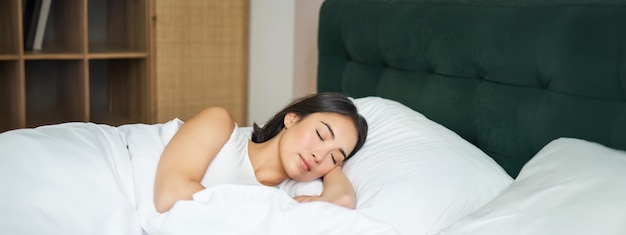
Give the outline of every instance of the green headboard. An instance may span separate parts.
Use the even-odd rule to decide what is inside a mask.
[[[319,27],[319,50],[318,91],[338,91],[354,97],[378,96],[399,101],[454,131],[492,157],[514,178],[523,165],[544,145],[557,137],[574,137],[596,142],[618,149],[626,149],[626,1],[620,0],[499,0],[326,0],[321,9]]]

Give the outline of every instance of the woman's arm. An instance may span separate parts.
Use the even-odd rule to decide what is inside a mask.
[[[155,206],[158,212],[162,213],[171,209],[175,202],[179,200],[187,200],[191,199],[193,194],[205,188],[200,183],[210,163],[228,140],[235,126],[233,119],[225,109],[218,107],[212,107],[202,111],[183,124],[165,148],[161,156],[157,169],[155,181],[154,200]]]
[[[356,209],[356,195],[353,186],[346,176],[343,173],[341,167],[336,167],[328,173],[323,177],[323,191],[321,197],[327,201],[342,206],[352,209]]]
[[[343,173],[341,170],[341,167],[336,167],[328,173],[323,177],[323,193],[319,196],[297,196],[293,198],[300,202],[319,201],[325,201],[348,208],[352,209],[356,209],[356,195],[354,191],[353,187],[351,183]]]

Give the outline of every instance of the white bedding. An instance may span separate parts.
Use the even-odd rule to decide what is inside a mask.
[[[0,133],[0,190],[0,234],[141,234],[135,211],[132,174],[132,170],[124,136],[115,128],[101,125],[78,123],[70,123],[58,125]]]
[[[169,212],[162,214],[156,213],[152,204],[152,188],[154,174],[160,153],[180,124],[177,119],[164,124],[149,125],[137,124],[115,127],[85,123],[69,123],[0,133],[0,187],[3,191],[0,195],[0,234],[396,234],[391,226],[376,221],[356,210],[350,210],[327,203],[296,203],[285,191],[270,187],[227,185],[206,189],[194,195],[194,200],[177,202]]]

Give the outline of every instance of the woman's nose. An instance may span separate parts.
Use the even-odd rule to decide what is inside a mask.
[[[323,150],[319,150],[312,153],[313,157],[316,162],[321,162],[323,161],[325,157],[330,151]]]
[[[319,154],[317,153],[312,153],[313,158],[315,162],[320,162],[321,160],[321,158]]]

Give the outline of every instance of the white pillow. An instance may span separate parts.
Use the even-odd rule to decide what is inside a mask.
[[[483,235],[520,234],[546,235],[559,234],[584,234],[621,235],[626,234],[626,152],[612,149],[599,144],[573,138],[560,138],[549,143],[532,159],[524,166],[514,183],[500,194],[496,199],[468,217],[462,219],[443,234],[479,234]]]
[[[428,119],[419,113],[397,102],[379,97],[366,97],[353,100],[359,111],[367,120],[370,128],[367,141],[358,153],[346,162],[343,169],[355,188],[357,197],[357,211],[395,227],[400,234],[418,235],[423,234],[433,234],[450,225],[458,219],[476,210],[491,200],[502,190],[512,182],[512,178],[492,159],[483,152],[448,129]]]

